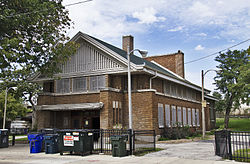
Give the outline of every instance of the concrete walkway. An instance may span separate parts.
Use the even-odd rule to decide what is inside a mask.
[[[145,155],[147,157],[175,157],[188,159],[201,160],[212,160],[216,161],[218,160],[222,160],[221,157],[215,155],[214,146],[214,141],[210,140],[205,140],[203,141],[199,141],[183,143],[175,144],[168,144],[164,143],[155,145],[159,148],[161,148],[166,149],[158,152],[152,153]]]
[[[142,164],[195,164],[225,164],[238,163],[240,162],[228,161],[203,160],[186,159],[177,157],[172,157],[164,156],[158,157],[154,156],[154,157],[145,156],[141,157],[129,156],[120,158],[118,157],[113,157],[109,155],[90,155],[86,156],[70,155],[64,154],[66,155],[61,156],[58,154],[45,154],[44,152],[35,154],[29,154],[29,145],[20,145],[22,144],[7,148],[0,148],[0,164],[88,164],[92,163],[101,164],[137,164],[137,163]]]

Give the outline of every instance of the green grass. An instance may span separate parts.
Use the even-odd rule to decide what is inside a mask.
[[[155,150],[154,150],[151,148],[141,148],[141,149],[137,151],[132,155],[139,156],[143,156],[149,153],[156,152],[163,150],[165,149],[159,148],[155,148]]]
[[[250,131],[250,119],[248,118],[230,118],[229,121],[229,129],[235,131]],[[218,129],[224,129],[224,118],[217,118],[216,121],[216,126],[220,128]]]
[[[244,150],[242,149],[239,150],[235,151],[233,155],[233,159],[237,160],[235,161],[244,162],[250,162],[250,159],[246,159],[247,157],[250,158],[250,149],[247,149],[247,153],[245,148]],[[238,159],[237,157],[238,155]]]

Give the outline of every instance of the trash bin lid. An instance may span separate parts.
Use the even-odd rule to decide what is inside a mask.
[[[43,140],[43,135],[41,133],[37,133],[33,134],[35,133],[31,133],[29,134],[28,135],[28,139],[29,141],[34,140]]]

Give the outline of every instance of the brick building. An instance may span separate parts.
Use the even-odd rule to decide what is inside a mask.
[[[78,51],[65,64],[61,66],[62,72],[54,76],[61,78],[50,79],[38,74],[31,80],[43,84],[43,93],[39,94],[36,110],[37,125],[38,129],[45,128],[82,128],[97,129],[128,128],[128,105],[127,82],[127,43],[133,50],[133,36],[123,36],[123,50],[93,37],[83,33],[79,32],[71,39],[80,44]],[[192,127],[201,127],[201,87],[198,86],[186,80],[184,74],[184,55],[180,50],[177,53],[173,54],[141,58],[135,55],[131,55],[132,96],[133,129],[155,129],[158,135],[164,127],[175,127],[177,123],[181,125],[188,125]],[[210,129],[214,122],[213,98],[206,95],[205,97],[209,103],[205,109],[206,117],[206,128]],[[209,94],[208,89],[204,93]]]

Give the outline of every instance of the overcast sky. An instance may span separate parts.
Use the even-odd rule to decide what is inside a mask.
[[[250,38],[250,0],[93,0],[93,1],[68,7],[70,17],[74,23],[74,28],[67,33],[70,37],[74,36],[78,31],[91,35],[121,48],[121,41],[122,35],[134,35],[134,40],[135,48],[148,50],[150,56],[165,54],[174,53],[180,50],[185,54],[184,62],[188,62],[213,53],[229,47],[240,42]],[[193,63],[185,64],[185,75],[186,79],[198,85],[201,85],[201,70],[215,69],[217,64],[214,60],[216,55]],[[212,90],[216,87],[212,83],[216,72],[209,72],[205,78],[205,88]],[[240,50],[245,49],[250,45],[249,41],[235,48]],[[82,1],[80,0],[64,0],[64,5]]]

